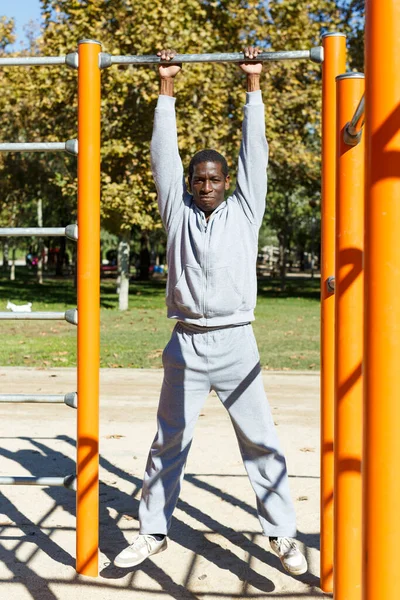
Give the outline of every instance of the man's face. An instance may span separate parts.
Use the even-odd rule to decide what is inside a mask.
[[[197,207],[204,212],[210,214],[224,201],[225,193],[229,188],[230,184],[230,180],[229,176],[225,177],[222,171],[222,167],[221,163],[215,162],[203,162],[194,166],[192,178],[189,182],[189,189],[193,195],[194,201]]]

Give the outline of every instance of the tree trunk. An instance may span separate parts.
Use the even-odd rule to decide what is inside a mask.
[[[10,276],[10,280],[13,281],[15,280],[15,265],[16,251],[16,247],[15,238],[12,238],[11,243],[12,252]],[[12,206],[12,210],[11,227],[15,227],[16,225],[16,215],[17,209],[15,201]]]
[[[300,266],[300,272],[305,272],[305,247],[302,245],[300,245],[298,249],[299,262]]]
[[[77,289],[77,280],[78,262],[77,243],[74,243],[72,254],[73,272],[73,284],[75,289]]]
[[[62,276],[63,274],[63,269],[65,261],[66,241],[65,237],[61,237],[63,238],[60,238],[60,247],[59,251],[56,255],[56,276]]]
[[[38,283],[43,285],[43,249],[44,247],[42,238],[38,238],[38,258],[37,275]],[[42,199],[39,197],[37,207],[37,217],[38,227],[43,227],[42,203]]]
[[[286,256],[288,244],[288,232],[290,225],[290,215],[289,196],[285,194],[285,201],[284,199],[285,209],[285,217],[283,225],[284,229],[280,233],[278,237],[279,241],[280,259],[281,273],[280,271],[281,283],[281,291],[285,292],[286,288]]]
[[[12,258],[10,274],[10,280],[13,281],[15,280],[15,266],[16,250],[15,245],[13,245],[12,250]]]
[[[9,243],[7,238],[5,238],[2,245],[3,249],[3,261],[2,265],[3,267],[3,271],[6,272],[8,271],[9,263]]]
[[[287,241],[287,237],[284,232],[279,235],[279,245],[280,267],[281,291],[285,291],[286,287],[286,259]]]
[[[147,234],[143,233],[140,240],[140,255],[139,260],[140,264],[139,271],[139,279],[143,281],[149,280],[150,268],[150,252],[148,247],[149,245],[149,238]]]
[[[315,229],[316,221],[315,217],[312,217],[311,232],[311,276],[312,280],[314,278],[315,264]]]
[[[117,289],[119,296],[119,310],[123,311],[128,309],[129,299],[129,289],[130,267],[129,259],[130,257],[130,231],[124,231],[121,236],[118,247],[118,272]]]

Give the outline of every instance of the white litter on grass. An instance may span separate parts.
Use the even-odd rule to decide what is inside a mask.
[[[7,310],[11,310],[13,312],[31,312],[32,303],[28,302],[27,304],[21,305],[17,305],[9,301],[8,301],[6,306]]]

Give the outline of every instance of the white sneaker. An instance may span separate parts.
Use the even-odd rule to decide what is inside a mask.
[[[133,567],[143,562],[147,558],[152,555],[161,552],[167,548],[167,537],[160,541],[156,540],[152,535],[143,535],[139,534],[135,539],[131,545],[118,554],[114,560],[114,565],[122,568]]]
[[[281,561],[282,565],[286,571],[293,575],[299,575],[304,574],[307,570],[308,566],[305,558],[298,548],[295,542],[289,538],[285,537],[279,537],[275,540],[270,540],[271,549],[277,554]]]

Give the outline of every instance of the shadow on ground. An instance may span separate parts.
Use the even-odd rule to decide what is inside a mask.
[[[214,564],[220,569],[229,571],[242,582],[243,591],[238,594],[218,591],[190,592],[190,583],[194,561],[181,579],[184,585],[177,583],[150,559],[136,569],[126,570],[118,569],[112,566],[113,557],[126,546],[126,539],[118,524],[125,519],[133,524],[131,538],[138,529],[137,514],[142,480],[113,464],[102,456],[99,462],[103,470],[103,481],[109,476],[113,483],[100,482],[100,549],[109,562],[101,567],[100,578],[96,580],[83,579],[74,572],[75,558],[52,540],[48,532],[59,528],[43,525],[58,507],[75,516],[75,494],[63,488],[42,488],[54,502],[53,507],[35,524],[4,496],[0,493],[0,511],[23,536],[14,537],[4,536],[4,529],[10,530],[10,525],[3,523],[0,530],[0,540],[14,539],[18,541],[11,552],[0,545],[0,558],[12,573],[14,581],[24,585],[34,600],[58,600],[53,590],[55,582],[63,585],[74,584],[80,586],[82,593],[89,594],[91,586],[105,589],[129,589],[144,593],[152,591],[135,586],[135,572],[139,569],[158,584],[165,596],[179,600],[191,600],[199,598],[259,598],[267,594],[274,598],[317,597],[324,596],[318,588],[319,579],[310,572],[299,579],[309,588],[306,593],[280,592],[271,580],[252,569],[250,559],[255,558],[278,570],[282,569],[277,557],[253,541],[254,532],[239,531],[219,523],[213,516],[180,499],[178,508],[197,521],[204,527],[218,534],[247,553],[248,559],[244,561],[231,551],[208,539],[204,533],[174,517],[170,539],[186,549]],[[75,472],[75,464],[68,456],[51,448],[49,444],[55,440],[62,441],[75,448],[75,440],[62,435],[54,438],[20,438],[29,442],[32,448],[11,452],[1,448],[0,456],[14,461],[36,476],[56,476]],[[203,480],[208,476],[188,473],[185,479],[193,486],[239,507],[256,518],[256,511],[251,505]],[[55,561],[70,569],[70,579],[41,578],[30,565],[39,549]],[[16,558],[16,553],[24,542],[33,540],[38,549],[25,561]],[[307,554],[310,548],[318,548],[318,536],[299,531],[299,540],[305,544]],[[116,487],[117,479],[134,485],[133,494],[127,494]],[[101,578],[109,580],[102,584]],[[253,591],[246,592],[250,585]],[[121,587],[121,580],[126,577]]]

